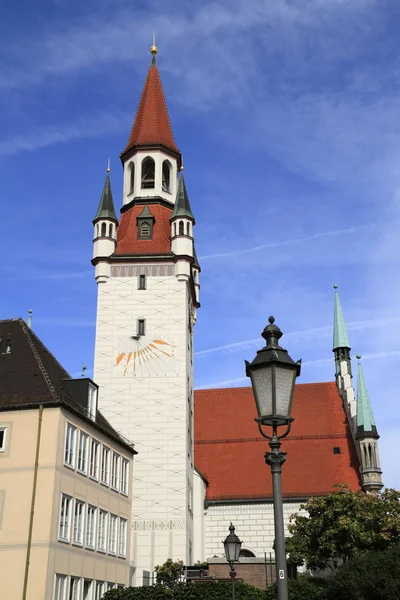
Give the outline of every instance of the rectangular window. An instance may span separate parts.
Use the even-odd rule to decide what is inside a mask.
[[[85,579],[83,583],[83,589],[82,600],[93,600],[92,594],[93,592],[93,582]]]
[[[86,547],[93,549],[95,548],[96,532],[96,508],[89,505],[87,508],[86,536],[86,541],[85,543]]]
[[[119,521],[119,525],[118,546],[118,552],[119,556],[124,557],[126,557],[127,535],[127,520],[120,517]]]
[[[63,494],[61,497],[60,522],[59,525],[59,540],[66,542],[70,541],[71,518],[72,506],[72,498]]]
[[[96,416],[97,408],[97,393],[98,391],[96,387],[90,384],[89,383],[88,400],[88,409],[89,417],[93,420],[95,420]]]
[[[146,275],[144,274],[140,274],[138,278],[138,289],[141,290],[145,290],[146,288]]]
[[[75,467],[75,449],[76,431],[76,427],[67,422],[66,430],[65,451],[64,460],[65,464],[73,468]]]
[[[87,474],[87,464],[88,442],[88,437],[85,433],[81,432],[79,434],[78,457],[78,470],[82,473]]]
[[[101,600],[103,594],[105,590],[104,589],[104,582],[100,582],[98,581],[96,582],[95,595],[95,600]]]
[[[107,512],[100,509],[99,512],[98,535],[97,550],[100,552],[106,552],[107,548]]]
[[[92,439],[91,443],[90,464],[90,469],[89,473],[92,478],[98,479],[99,463],[99,444],[96,440]]]
[[[118,490],[119,482],[119,470],[120,456],[114,452],[113,453],[112,457],[111,478],[111,487],[116,490]]]
[[[121,459],[121,486],[120,491],[124,494],[128,495],[128,488],[129,468],[129,461],[125,460],[126,459]]]
[[[83,543],[84,524],[85,512],[85,505],[82,501],[75,500],[74,514],[73,537],[73,543],[75,544],[82,545]]]
[[[71,577],[70,580],[70,584],[69,591],[68,600],[80,600],[80,579],[75,577]]]
[[[66,600],[66,576],[64,575],[59,575],[57,574],[55,579],[54,600]]]
[[[1,427],[0,430],[0,452],[4,452],[5,448],[6,440],[6,433],[7,429],[5,427]]]
[[[114,515],[110,514],[109,517],[109,525],[108,548],[108,553],[111,554],[116,554],[116,547],[117,525],[117,517]]]
[[[145,319],[138,319],[137,322],[137,335],[140,336],[144,336],[145,334]]]
[[[106,446],[102,446],[102,453],[101,474],[101,483],[106,484],[104,485],[109,485],[109,471],[110,467],[109,463],[110,459],[110,450]]]

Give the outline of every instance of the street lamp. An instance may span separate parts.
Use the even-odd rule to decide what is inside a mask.
[[[257,352],[255,359],[250,363],[246,361],[246,375],[250,377],[257,408],[258,416],[257,421],[261,435],[269,440],[270,452],[266,452],[265,457],[266,464],[270,465],[272,477],[274,516],[276,577],[278,592],[278,600],[288,600],[287,575],[281,480],[282,466],[286,459],[286,452],[280,452],[281,440],[289,434],[292,422],[291,411],[296,377],[300,375],[301,361],[294,362],[288,354],[286,350],[279,346],[279,340],[282,336],[281,330],[276,326],[274,317],[269,317],[269,324],[261,334],[266,341],[266,346]],[[272,426],[272,436],[267,435],[263,430],[263,426]],[[278,426],[286,426],[285,432],[278,436]]]
[[[236,571],[233,565],[239,561],[240,553],[242,542],[235,533],[235,528],[231,522],[229,529],[230,533],[223,542],[225,551],[225,555],[230,567],[230,576],[232,579],[232,600],[235,600],[235,583]]]

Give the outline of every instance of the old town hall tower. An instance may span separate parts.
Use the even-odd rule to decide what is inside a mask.
[[[133,543],[134,585],[146,584],[155,566],[170,557],[191,565],[193,546],[193,330],[199,303],[199,265],[195,254],[193,229],[195,222],[190,206],[182,170],[182,158],[173,135],[156,60],[157,49],[154,44],[150,50],[153,56],[128,142],[121,155],[123,170],[123,198],[120,219],[116,216],[108,172],[94,222],[94,245],[93,262],[98,290],[94,378],[100,389],[99,405],[103,413],[119,432],[134,443],[138,454],[135,461],[133,487]]]

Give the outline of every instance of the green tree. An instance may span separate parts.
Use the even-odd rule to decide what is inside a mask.
[[[298,578],[288,580],[288,592],[289,600],[326,600],[325,589],[325,582],[320,580],[312,578],[304,574],[297,577]],[[265,593],[265,600],[278,600],[276,583],[267,589]],[[340,599],[344,600],[344,597]]]
[[[379,494],[368,494],[358,491],[353,491],[344,485],[328,496],[310,499],[300,507],[309,514],[292,515],[289,527],[290,537],[286,539],[286,548],[291,562],[298,565],[305,564],[308,569],[323,569],[329,567],[334,570],[342,563],[362,552],[383,550],[398,543],[400,534],[400,492],[390,488]]]
[[[156,580],[157,584],[172,588],[182,579],[184,572],[185,568],[184,564],[182,560],[174,561],[172,559],[168,558],[166,562],[162,565],[158,565],[155,567],[156,575]]]

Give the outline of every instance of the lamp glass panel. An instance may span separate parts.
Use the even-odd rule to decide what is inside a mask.
[[[228,562],[237,562],[239,559],[240,555],[241,543],[239,539],[236,535],[236,540],[230,541],[226,541],[224,542],[226,558]]]
[[[274,369],[275,373],[276,397],[276,409],[275,414],[285,417],[290,417],[291,399],[294,381],[297,372],[296,368],[284,367],[276,364]]]
[[[272,366],[270,365],[254,369],[251,374],[252,385],[256,400],[258,415],[260,418],[272,414],[273,410],[272,377]]]

